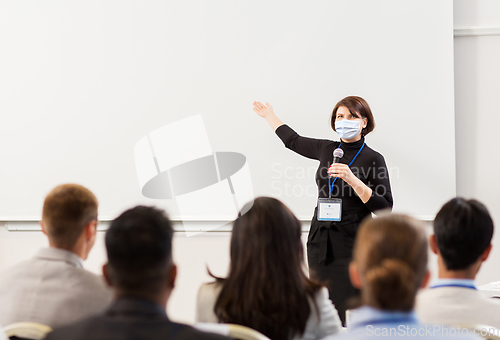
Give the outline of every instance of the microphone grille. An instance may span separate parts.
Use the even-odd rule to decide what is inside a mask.
[[[338,148],[336,148],[333,153],[333,157],[342,158],[344,154],[344,151],[342,149]]]

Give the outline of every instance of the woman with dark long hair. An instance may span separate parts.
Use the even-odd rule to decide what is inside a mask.
[[[197,302],[197,322],[216,322],[240,324],[254,329],[274,340],[307,339],[318,339],[337,332],[341,329],[338,313],[329,299],[327,289],[316,282],[308,278],[304,270],[305,265],[303,247],[301,239],[301,224],[289,209],[277,199],[261,197],[255,200],[252,207],[243,215],[235,220],[232,231],[230,251],[230,266],[228,276],[224,279],[218,279],[213,283],[203,285],[199,290]]]
[[[312,217],[307,246],[307,254],[310,277],[328,285],[330,296],[338,311],[343,324],[349,299],[360,293],[351,285],[348,274],[348,265],[352,258],[352,248],[359,224],[366,217],[382,209],[392,209],[393,203],[388,170],[383,156],[368,146],[364,138],[375,128],[375,120],[368,104],[362,97],[350,96],[339,101],[333,109],[330,120],[331,129],[339,135],[340,141],[302,137],[277,117],[269,103],[253,102],[253,110],[266,120],[287,148],[305,157],[320,161],[316,174],[316,183],[318,187],[318,201]],[[339,156],[334,161],[334,152]]]

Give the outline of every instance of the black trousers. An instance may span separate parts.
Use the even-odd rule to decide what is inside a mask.
[[[315,210],[309,233],[307,245],[307,252],[310,276],[311,278],[316,280],[328,287],[330,297],[338,312],[343,325],[345,326],[345,311],[351,307],[350,302],[352,299],[359,296],[359,290],[353,287],[350,281],[348,271],[349,264],[352,258],[352,254],[354,239],[360,222],[363,217],[356,214],[348,215],[340,222],[318,221],[316,217],[317,210]]]

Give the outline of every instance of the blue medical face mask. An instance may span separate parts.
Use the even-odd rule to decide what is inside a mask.
[[[351,139],[357,136],[361,131],[361,120],[351,120],[343,119],[343,120],[335,122],[335,129],[340,138],[345,139]]]

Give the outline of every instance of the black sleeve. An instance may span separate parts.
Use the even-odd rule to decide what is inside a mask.
[[[393,205],[393,199],[390,184],[389,177],[389,173],[383,156],[379,155],[375,160],[373,165],[375,171],[372,172],[372,175],[369,181],[369,185],[372,190],[372,195],[365,205],[371,212],[375,212],[379,210],[386,209],[392,209]]]
[[[309,138],[298,135],[295,131],[285,124],[277,128],[275,132],[278,136],[284,143],[285,147],[299,154],[308,158],[319,160],[320,158],[321,150],[329,143],[332,141],[326,140]]]

